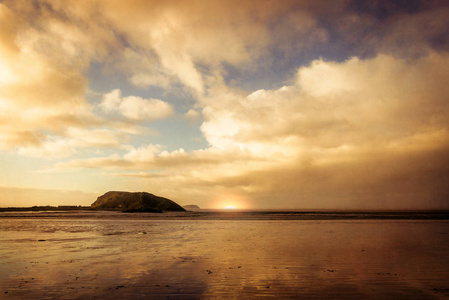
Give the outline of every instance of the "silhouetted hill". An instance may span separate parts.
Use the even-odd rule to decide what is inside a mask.
[[[174,211],[184,211],[186,210],[173,201],[168,199],[144,192],[134,192],[110,191],[99,197],[97,199],[91,206],[91,208],[97,209],[118,210],[130,212],[151,212]]]

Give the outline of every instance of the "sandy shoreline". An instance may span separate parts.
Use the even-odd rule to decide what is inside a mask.
[[[274,297],[279,298],[409,298],[433,299],[449,297],[449,263],[446,258],[449,253],[449,221],[357,220],[314,221],[214,220],[160,220],[47,218],[2,218],[0,224],[0,299],[101,299],[105,298],[124,299],[169,298],[181,299],[246,298]]]

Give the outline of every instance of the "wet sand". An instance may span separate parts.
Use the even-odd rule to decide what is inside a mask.
[[[231,298],[246,299],[267,297],[284,299],[303,298],[336,299],[348,298],[359,299],[441,299],[449,297],[449,222],[445,220],[285,220],[281,217],[261,220],[238,218],[217,219],[187,218],[150,218],[112,214],[86,215],[82,217],[64,214],[58,217],[6,216],[0,217],[0,299],[146,299],[150,298],[201,299]]]

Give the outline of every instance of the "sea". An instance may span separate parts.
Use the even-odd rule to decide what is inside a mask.
[[[278,299],[449,299],[449,212],[434,211],[384,212],[268,210],[201,210],[189,212],[145,213],[124,213],[112,211],[82,211],[0,212],[0,299],[259,299],[263,298]]]

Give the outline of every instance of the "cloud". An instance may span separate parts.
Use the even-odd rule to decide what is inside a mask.
[[[215,3],[197,2],[193,5],[182,3],[171,4],[158,1],[134,1],[125,3],[98,0],[95,4],[85,1],[69,2],[63,5],[53,1],[42,1],[36,6],[25,5],[20,1],[6,1],[2,4],[4,51],[14,61],[34,66],[28,73],[22,68],[21,80],[25,74],[41,76],[39,69],[48,68],[50,81],[67,78],[67,87],[60,90],[76,95],[68,89],[70,83],[83,85],[82,78],[75,78],[88,68],[91,62],[102,63],[110,72],[123,72],[129,82],[140,87],[157,86],[166,89],[180,84],[196,97],[201,97],[208,93],[212,78],[219,79],[230,75],[232,68],[239,70],[233,76],[246,74],[255,78],[263,77],[261,70],[284,80],[292,69],[291,60],[304,64],[324,55],[342,60],[350,56],[363,57],[381,52],[398,55],[410,52],[425,56],[430,48],[447,49],[444,39],[447,34],[446,4],[440,3],[414,8],[410,5],[393,5],[381,1],[374,4],[363,5],[350,1],[336,3],[331,6],[322,1],[308,2],[286,1],[279,3],[259,1]],[[18,68],[3,68],[2,77],[14,78],[9,74]],[[66,76],[60,76],[63,69]],[[51,71],[57,71],[54,77]],[[33,91],[38,87],[31,86]]]
[[[128,119],[142,121],[152,121],[165,118],[173,113],[171,105],[161,100],[155,99],[144,99],[140,97],[133,96],[121,97],[121,91],[117,89],[104,95],[103,99],[100,106],[105,113],[115,112],[119,112]]]
[[[164,150],[162,146],[157,144],[150,144],[140,147],[136,147],[129,145],[122,147],[127,151],[121,155],[116,153],[107,157],[97,157],[85,159],[79,159],[66,162],[58,163],[57,167],[62,169],[71,168],[104,168],[114,170],[142,170],[163,172],[165,170],[170,170],[177,173],[187,172],[186,170],[206,175],[206,170],[215,169],[226,165],[228,169],[219,170],[224,174],[232,169],[232,173],[238,172],[241,164],[245,164],[250,160],[257,161],[260,163],[264,163],[264,158],[259,158],[253,157],[250,153],[240,150],[238,147],[223,149],[210,148],[197,150],[188,153],[182,148],[171,151]],[[200,165],[204,171],[199,172],[196,170]],[[232,167],[233,163],[236,166]]]
[[[359,147],[363,145],[383,145],[418,134],[431,133],[447,128],[448,124],[444,116],[448,113],[444,95],[449,91],[442,79],[447,75],[448,56],[434,53],[426,57],[411,62],[383,55],[367,60],[354,58],[342,63],[328,62],[318,60],[298,70],[296,84],[275,90],[259,90],[245,97],[241,95],[223,96],[221,103],[212,99],[203,110],[205,121],[201,128],[210,143],[218,147],[227,143],[237,144],[241,147],[249,146],[254,143],[261,143],[268,149],[285,141],[284,146],[292,145],[301,149],[330,148],[350,145]]]
[[[444,199],[444,190],[434,175],[449,178],[447,160],[442,159],[449,143],[449,123],[446,117],[449,113],[446,98],[449,91],[443,79],[449,75],[447,67],[449,63],[447,54],[432,53],[428,56],[411,61],[382,55],[366,60],[353,58],[341,63],[318,60],[298,70],[295,85],[275,90],[259,90],[245,97],[236,93],[230,102],[223,101],[218,104],[212,100],[203,111],[205,121],[201,128],[209,142],[218,148],[224,145],[237,145],[255,155],[281,153],[288,163],[284,164],[275,161],[254,172],[242,171],[242,175],[231,180],[223,178],[223,182],[233,182],[233,187],[246,187],[255,191],[254,198],[265,199],[272,197],[293,197],[284,201],[290,205],[300,204],[316,207],[356,206],[366,208],[395,207],[405,208],[416,204],[426,208],[447,206]],[[407,187],[420,178],[424,185],[437,185],[431,190]],[[387,204],[381,198],[386,194],[395,196],[398,203]],[[422,161],[426,161],[431,165],[435,164],[435,170],[423,169]],[[397,183],[388,184],[388,179],[394,177]]]
[[[316,17],[307,11],[311,5],[292,2],[276,3],[250,1],[243,3],[236,1],[224,3],[215,3],[197,2],[193,5],[182,3],[172,4],[155,1],[146,2],[134,1],[126,3],[101,1],[95,6],[120,36],[123,45],[114,49],[114,55],[106,59],[108,66],[127,74],[128,81],[140,87],[151,86],[172,87],[180,84],[195,97],[201,97],[207,94],[211,78],[226,76],[227,66],[231,66],[251,72],[257,72],[257,66],[277,67],[271,55],[274,51],[282,52],[277,58],[295,56],[292,50],[300,52],[304,49],[310,49],[318,45],[322,46],[328,39],[326,29],[318,23]],[[238,14],[233,8],[239,6]]]
[[[103,169],[129,177],[137,173],[139,182],[157,187],[168,196],[187,194],[206,199],[210,193],[235,192],[268,206],[270,199],[279,199],[289,204],[332,205],[332,194],[342,203],[363,207],[388,195],[387,199],[404,199],[424,205],[420,197],[437,206],[443,194],[439,178],[447,179],[444,155],[448,139],[448,42],[447,4],[439,1],[414,6],[407,3],[340,1],[330,5],[324,1],[166,2],[162,1],[40,1],[30,5],[25,1],[7,1],[0,2],[0,149],[34,157],[70,157],[80,153],[78,158],[59,162],[56,168],[86,168]],[[128,145],[138,136],[145,138],[158,133],[145,126],[146,121],[162,120],[174,113],[175,108],[186,112],[184,118],[201,122],[200,130],[209,145],[204,148],[185,152],[180,144],[169,148],[146,140],[139,145]],[[101,100],[87,95],[88,86],[98,78],[88,78],[90,67],[94,64],[105,68],[103,75],[126,81],[141,89],[152,88],[160,95],[179,93],[178,97],[193,99],[196,104],[173,101],[175,107],[161,100],[121,95],[121,90],[111,86]],[[425,177],[419,191],[407,183],[407,174],[414,174],[410,182],[417,184],[421,169]],[[397,200],[405,206],[407,200]]]
[[[59,18],[45,18],[38,12],[29,11],[30,7],[26,5],[22,6],[19,2],[15,3],[5,2],[0,5],[1,22],[2,34],[0,34],[0,79],[0,132],[2,143],[1,148],[5,150],[16,149],[22,154],[31,155],[52,155],[56,153],[73,153],[63,140],[57,140],[56,136],[64,134],[68,126],[83,128],[101,123],[101,119],[93,115],[89,104],[84,96],[87,86],[87,80],[83,74],[89,64],[90,59],[96,54],[90,51],[89,41],[86,34],[78,27],[68,22],[64,22]]]
[[[248,199],[259,199],[258,205],[268,207],[273,199],[281,198],[285,206],[304,205],[313,208],[333,207],[338,208],[356,207],[360,208],[401,207],[441,208],[446,207],[441,178],[449,178],[447,160],[443,159],[449,143],[448,107],[445,100],[449,90],[444,78],[448,78],[449,55],[432,53],[428,56],[411,61],[383,55],[364,60],[353,58],[341,63],[319,60],[298,69],[292,85],[273,90],[260,90],[246,94],[222,86],[202,102],[204,120],[201,129],[210,146],[206,149],[187,152],[180,150],[169,152],[152,145],[141,148],[129,148],[127,154],[81,160],[59,164],[63,168],[91,167],[122,171],[124,176],[134,176],[144,181],[146,170],[152,183],[170,180],[172,195],[176,189],[185,190],[189,184],[189,192],[206,197],[206,191],[237,191]],[[411,188],[421,180],[421,188]]]
[[[130,147],[130,151],[123,156],[123,159],[134,163],[151,163],[154,159],[155,153],[162,151],[160,150],[161,146],[159,145],[151,145],[151,144],[144,147],[140,147],[136,149],[137,148]]]
[[[164,117],[172,112],[172,108],[166,103],[159,100],[146,100],[135,97],[125,97],[120,109],[128,119],[122,120],[111,120],[95,114],[94,107],[86,98],[88,83],[86,72],[91,62],[106,56],[112,45],[117,46],[117,38],[107,26],[90,21],[88,6],[82,5],[78,7],[71,4],[62,7],[55,3],[41,3],[35,6],[25,5],[19,1],[13,2],[6,1],[0,5],[1,25],[0,50],[0,150],[15,151],[21,155],[37,157],[68,157],[79,152],[80,149],[94,148],[103,149],[107,147],[120,148],[120,144],[129,140],[128,135],[156,135],[156,131],[135,124],[135,120],[140,120],[147,116],[149,120]]]
[[[76,128],[69,128],[65,131],[63,136],[47,136],[41,135],[40,139],[34,143],[22,143],[18,148],[18,154],[31,157],[39,157],[56,158],[69,157],[78,152],[77,150],[89,148],[102,149],[121,148],[121,144],[129,140],[127,135],[114,130],[102,129],[98,129],[88,130]]]
[[[322,165],[301,161],[292,162],[291,166],[287,166],[245,173],[239,176],[220,179],[221,185],[230,190],[240,190],[251,199],[255,199],[254,204],[259,207],[273,208],[272,199],[279,199],[275,207],[282,208],[297,207],[319,209],[448,209],[447,199],[448,193],[445,187],[449,175],[448,146],[419,152],[397,153],[391,152],[351,153],[351,159],[344,161],[340,159],[329,164]]]
[[[189,122],[194,123],[198,122],[200,118],[200,113],[193,109],[191,109],[184,114],[184,118],[188,120]]]
[[[10,132],[2,132],[0,135],[0,150],[8,150],[12,147],[27,146],[34,146],[40,144],[43,139],[45,138],[43,134],[38,134],[31,131],[14,131]]]

